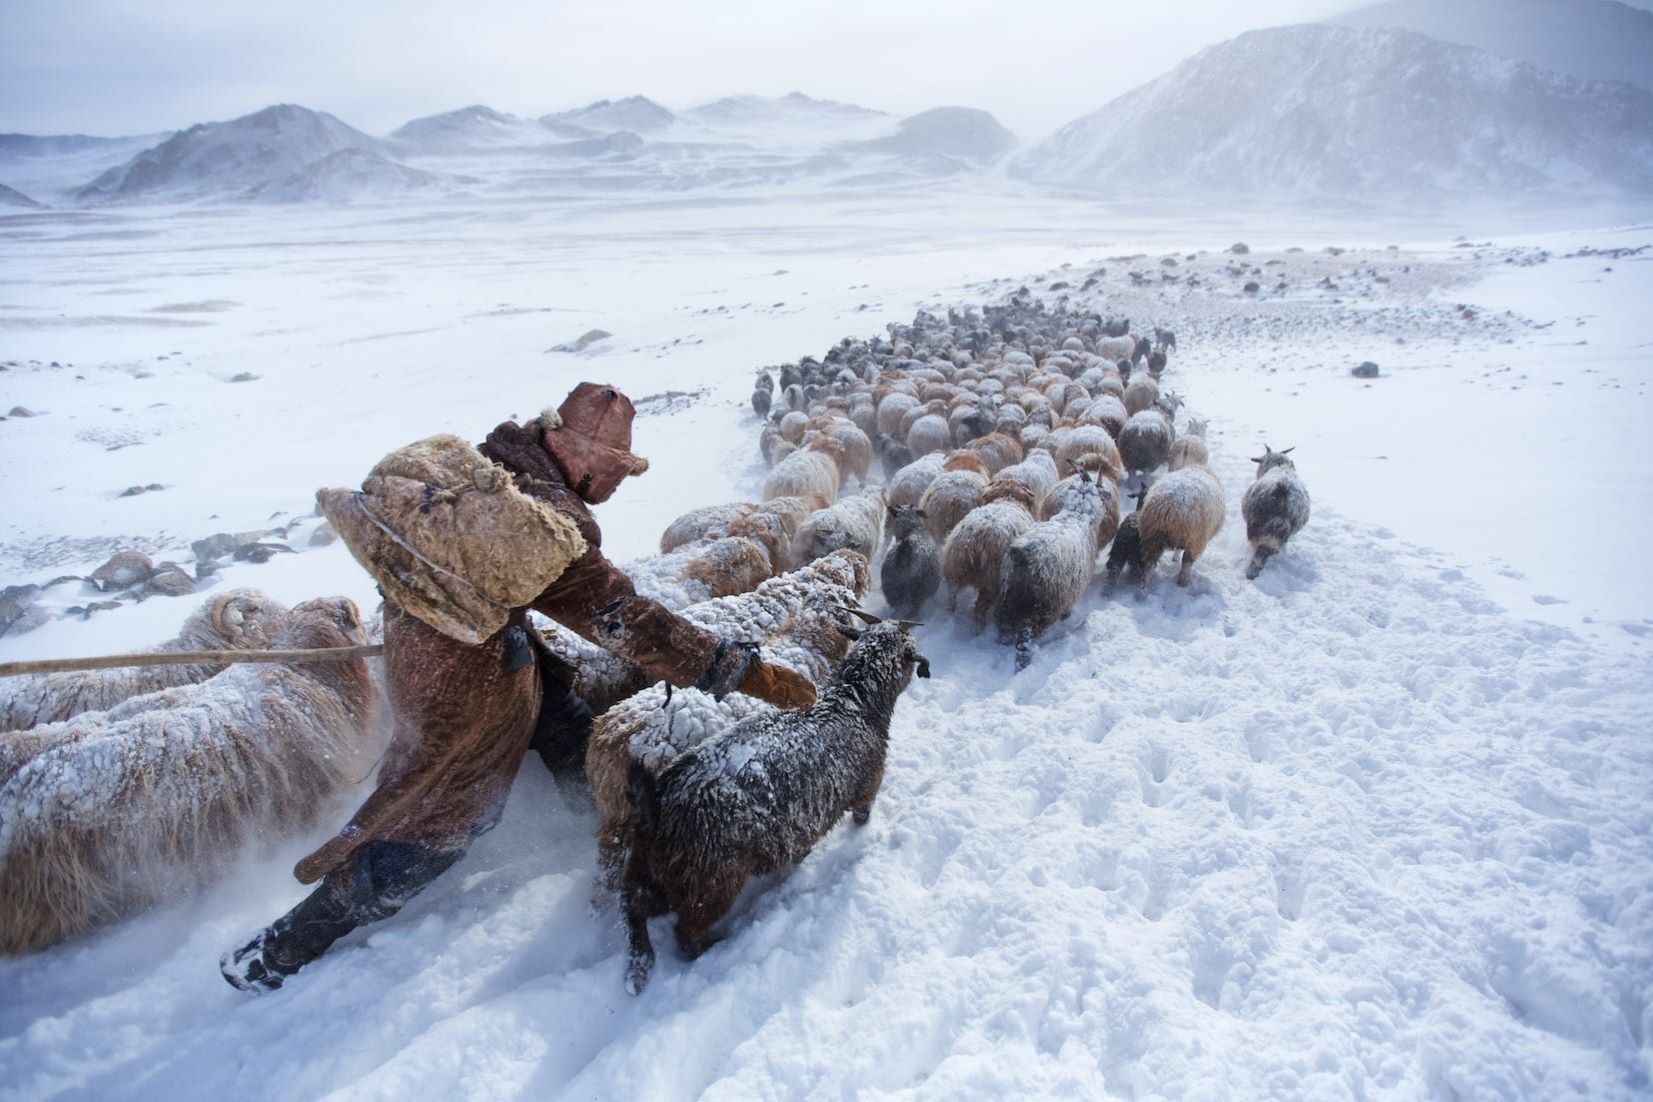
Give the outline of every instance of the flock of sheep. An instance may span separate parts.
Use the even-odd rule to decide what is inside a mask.
[[[974,622],[1016,648],[1019,670],[1041,634],[1074,610],[1106,549],[1107,585],[1127,570],[1143,584],[1165,551],[1181,550],[1180,584],[1224,521],[1225,494],[1209,467],[1201,421],[1174,428],[1181,401],[1158,386],[1175,336],[1132,337],[1127,325],[1015,298],[1003,307],[919,317],[876,341],[842,341],[823,358],[791,364],[759,375],[752,406],[765,418],[760,448],[770,467],[760,500],[694,509],[666,527],[657,555],[626,565],[637,589],[721,636],[745,641],[817,683],[820,699],[806,712],[785,712],[752,698],[651,685],[642,671],[548,620],[535,621],[547,645],[577,670],[576,690],[597,715],[582,765],[596,802],[599,901],[618,895],[631,946],[627,988],[640,992],[654,964],[649,918],[674,912],[678,947],[691,958],[705,949],[747,880],[798,861],[845,815],[865,824],[882,780],[893,707],[913,677],[930,674],[909,628],[945,585],[949,610],[971,590]],[[0,952],[27,952],[112,920],[220,869],[246,841],[304,830],[369,766],[384,741],[370,665],[359,659],[302,666],[163,667],[12,682],[0,699]],[[189,621],[176,647],[343,646],[368,638],[352,604],[336,597],[286,610],[251,590],[221,595]],[[1255,575],[1307,521],[1310,500],[1288,455],[1268,449],[1242,502]],[[879,620],[860,610],[881,553],[880,588],[896,619]],[[1134,510],[1121,517],[1121,485],[1133,487]],[[868,486],[877,461],[883,485]]]

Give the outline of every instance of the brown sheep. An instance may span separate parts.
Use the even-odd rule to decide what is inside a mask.
[[[1082,461],[1090,460],[1084,464],[1088,469],[1106,471],[1111,479],[1117,480],[1123,474],[1123,463],[1119,449],[1106,429],[1099,425],[1080,425],[1073,428],[1058,444],[1055,454],[1058,471],[1063,477],[1075,473]]]
[[[989,481],[984,475],[973,470],[951,470],[942,472],[929,486],[920,500],[919,507],[926,515],[925,526],[938,546],[942,545],[958,522],[981,503]]]
[[[972,441],[968,446],[970,450],[980,454],[985,462],[989,477],[995,476],[1004,468],[1021,462],[1024,457],[1023,449],[1018,440],[999,432],[995,432]]]
[[[1203,465],[1194,465],[1166,475],[1151,488],[1140,510],[1141,567],[1140,584],[1145,587],[1158,560],[1166,550],[1182,550],[1177,585],[1188,586],[1192,579],[1192,566],[1223,525],[1225,509],[1223,488],[1212,472]]]
[[[1176,471],[1188,466],[1195,465],[1207,466],[1209,462],[1208,449],[1204,438],[1207,425],[1207,421],[1191,419],[1184,434],[1176,439],[1171,446],[1168,459],[1168,467],[1170,471]]]
[[[1124,404],[1128,413],[1134,415],[1154,406],[1160,398],[1160,388],[1152,378],[1145,375],[1140,375],[1132,380],[1125,390]]]

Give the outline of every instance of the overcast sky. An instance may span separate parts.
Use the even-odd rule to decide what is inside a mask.
[[[280,101],[328,111],[363,130],[382,134],[415,117],[476,103],[531,116],[637,92],[677,109],[738,92],[778,95],[794,90],[905,114],[944,104],[987,108],[1024,139],[1034,139],[1160,73],[1199,49],[1254,27],[1308,21],[1364,5],[1364,0],[555,0],[281,0],[275,3],[204,0],[0,0],[0,132],[124,134],[160,131],[238,116]]]

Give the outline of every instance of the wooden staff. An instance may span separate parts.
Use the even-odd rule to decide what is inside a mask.
[[[383,643],[348,647],[284,650],[208,650],[174,651],[0,663],[0,677],[155,665],[256,663],[283,664],[347,660],[359,657],[371,657],[383,654]]]

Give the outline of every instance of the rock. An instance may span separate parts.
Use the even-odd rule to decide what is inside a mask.
[[[198,562],[205,562],[232,555],[237,549],[257,541],[268,534],[268,529],[236,533],[217,533],[203,539],[192,542],[191,548]]]
[[[19,405],[11,408],[8,413],[7,417],[18,418],[31,418],[41,415],[40,413],[23,406]]]
[[[234,560],[258,564],[262,564],[278,553],[295,553],[293,548],[282,544],[263,542],[252,542],[236,548],[233,554]]]
[[[92,614],[96,612],[114,610],[122,606],[120,601],[95,601],[83,606],[72,606],[64,610],[64,616],[77,615],[84,620],[89,619]]]
[[[165,563],[149,577],[144,590],[145,596],[166,596],[171,597],[189,595],[196,592],[195,580],[180,566],[174,563]]]
[[[1365,361],[1351,369],[1351,375],[1356,378],[1369,379],[1379,377],[1380,371],[1379,365],[1370,361]]]
[[[1246,293],[1257,293],[1260,289],[1259,283],[1255,281],[1248,281],[1243,287],[1243,291]]]
[[[154,565],[149,556],[137,551],[128,550],[118,552],[91,574],[90,580],[100,591],[123,590],[147,579],[154,571]]]
[[[1233,254],[1238,255],[1242,255],[1249,254],[1250,250],[1248,246],[1243,242],[1237,242],[1230,246],[1228,251]]]
[[[146,485],[134,485],[121,492],[118,496],[123,497],[134,497],[149,492],[164,490],[166,488],[163,484],[154,483]]]
[[[309,547],[324,547],[333,544],[337,539],[337,533],[330,523],[324,522],[311,533],[307,542]]]
[[[591,329],[575,340],[554,346],[550,351],[571,352],[579,352],[598,342],[612,337],[612,333],[599,329]]]
[[[30,584],[16,586],[7,586],[0,590],[0,637],[12,631],[30,609],[41,591],[41,587]]]
[[[227,381],[231,383],[238,383],[258,380],[262,376],[249,372],[241,372],[230,377]]]

